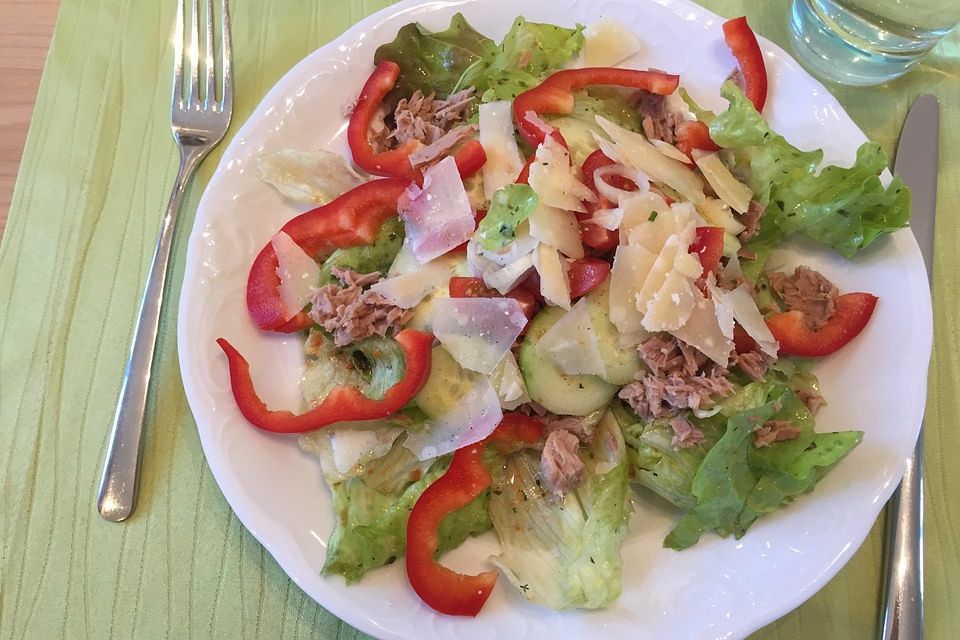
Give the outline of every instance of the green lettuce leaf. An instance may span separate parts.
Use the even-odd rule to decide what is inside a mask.
[[[505,186],[497,191],[492,198],[486,215],[478,225],[474,236],[481,247],[487,250],[494,250],[502,248],[512,242],[515,236],[517,226],[528,218],[538,204],[538,197],[531,187],[525,184],[511,184]]]
[[[691,485],[691,495],[696,504],[680,520],[664,541],[665,546],[679,550],[694,545],[706,531],[714,531],[723,536],[732,534],[739,539],[760,515],[772,512],[804,493],[811,491],[819,480],[862,441],[862,431],[815,433],[813,416],[797,394],[782,381],[749,384],[739,393],[741,405],[763,398],[764,404],[739,411],[729,418],[725,433],[705,455]],[[788,421],[800,429],[800,435],[792,440],[775,442],[766,447],[754,447],[753,433],[757,427],[772,418]],[[798,369],[791,385],[813,385],[812,375]]]
[[[362,477],[355,477],[332,486],[335,521],[334,529],[328,544],[326,561],[321,573],[343,575],[349,584],[358,581],[370,570],[393,562],[404,553],[406,541],[406,526],[409,513],[416,501],[425,489],[443,474],[450,461],[446,458],[435,463],[428,473],[415,482],[410,482],[410,472],[402,490],[392,492],[388,490],[395,482],[397,465],[389,465],[380,471],[373,464]],[[491,526],[488,504],[490,494],[486,491],[463,508],[448,515],[440,524],[438,555],[456,547],[469,537],[489,530]],[[375,480],[382,475],[391,480],[385,485]]]
[[[707,453],[693,480],[691,493],[696,500],[696,506],[685,514],[670,532],[664,541],[665,546],[679,550],[695,545],[706,531],[716,531],[721,535],[728,535],[735,531],[748,497],[756,484],[756,479],[748,466],[747,457],[752,444],[752,436],[755,429],[774,416],[778,407],[778,401],[771,401],[756,408],[744,411],[729,419],[726,431],[720,439]]]
[[[393,338],[373,336],[344,347],[336,347],[331,339],[320,330],[311,328],[305,344],[306,363],[300,386],[302,396],[309,407],[314,407],[320,404],[336,386],[355,386],[360,388],[368,398],[381,399],[389,388],[398,382],[405,374],[405,355],[403,350]]]
[[[523,452],[510,456],[504,466],[490,468],[494,481],[490,503],[492,520],[501,542],[501,555],[497,561],[507,578],[531,601],[555,609],[603,607],[615,600],[622,591],[620,547],[626,532],[628,483],[626,450],[617,421],[609,411],[598,423],[591,447],[582,454],[587,472],[579,487],[558,501],[541,486],[539,455]]]
[[[332,274],[333,267],[348,269],[361,274],[371,273],[375,271],[386,274],[403,244],[405,236],[405,229],[403,223],[396,217],[392,217],[383,222],[374,241],[370,244],[338,249],[333,252],[322,264],[318,286],[340,282]]]
[[[493,41],[474,30],[458,12],[452,19],[448,28],[440,32],[430,32],[417,23],[408,24],[401,28],[392,42],[382,45],[376,50],[374,58],[376,64],[384,60],[391,60],[400,66],[400,75],[388,101],[394,103],[401,97],[408,97],[418,88],[426,94],[434,93],[438,96],[445,97],[453,93],[458,80],[471,65],[495,55],[496,47]]]
[[[905,226],[909,220],[910,198],[908,189],[898,177],[885,189],[878,176],[887,165],[887,157],[877,143],[864,143],[858,151],[855,163],[849,168],[829,166],[816,173],[823,156],[822,150],[800,151],[774,132],[736,85],[728,81],[723,86],[720,94],[730,102],[729,108],[714,119],[710,126],[711,137],[721,146],[733,150],[738,171],[754,192],[756,199],[766,205],[766,212],[761,222],[761,232],[746,244],[746,248],[759,254],[756,262],[761,264],[773,249],[787,236],[798,233],[831,247],[849,259],[881,235]],[[753,276],[758,270],[744,265],[745,272]]]
[[[500,100],[511,100],[520,93],[537,85],[544,77],[557,70],[579,53],[584,41],[583,27],[579,25],[572,30],[554,25],[530,22],[518,16],[500,46],[488,51],[478,60],[465,70],[454,90],[458,90],[474,86],[484,102]]]

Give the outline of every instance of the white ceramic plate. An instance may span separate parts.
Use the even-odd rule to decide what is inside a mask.
[[[740,638],[788,612],[821,588],[858,548],[902,474],[921,421],[931,337],[930,301],[921,256],[909,230],[893,234],[850,263],[812,246],[787,250],[774,259],[787,264],[801,259],[830,276],[843,291],[871,290],[881,298],[872,322],[851,347],[816,367],[829,405],[817,416],[819,430],[862,428],[865,441],[809,495],[755,524],[741,541],[708,535],[694,548],[680,553],[660,547],[677,514],[652,498],[640,497],[624,547],[624,591],[620,600],[604,611],[559,613],[530,605],[503,579],[477,619],[438,616],[422,604],[407,585],[401,563],[371,572],[359,585],[347,587],[341,578],[319,576],[333,520],[329,494],[315,460],[300,451],[294,438],[270,436],[249,426],[238,412],[229,389],[226,362],[215,343],[217,336],[227,336],[250,360],[256,385],[271,406],[297,408],[301,338],[260,334],[249,319],[244,302],[246,275],[254,256],[282,224],[299,212],[257,179],[252,169],[255,156],[285,148],[325,147],[345,152],[342,104],[355,96],[370,71],[375,46],[393,39],[399,27],[413,21],[441,30],[458,10],[481,32],[499,40],[515,16],[571,26],[605,15],[616,16],[635,30],[645,47],[629,66],[658,68],[677,73],[701,104],[722,111],[718,88],[736,64],[723,42],[720,18],[685,0],[467,0],[426,2],[413,0],[399,3],[368,18],[294,67],[270,92],[230,144],[201,201],[190,241],[179,318],[179,352],[184,385],[212,472],[237,516],[303,590],[326,608],[361,630],[382,638],[657,638]],[[824,147],[828,162],[850,162],[864,137],[833,97],[781,49],[763,40],[771,86],[765,114],[776,129],[801,148]],[[455,567],[475,573],[498,548],[494,535],[488,534],[464,545],[444,560]]]

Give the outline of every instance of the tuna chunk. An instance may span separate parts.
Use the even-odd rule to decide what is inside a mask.
[[[730,395],[733,391],[732,385],[726,378],[727,370],[708,362],[707,357],[689,345],[675,338],[653,336],[638,347],[641,356],[651,372],[630,383],[621,389],[619,397],[627,402],[638,416],[646,420],[677,415],[681,410],[705,408],[713,404],[713,397]]]
[[[478,132],[479,126],[471,124],[455,127],[430,144],[410,154],[410,163],[415,167],[429,165],[445,156],[458,144],[463,140],[472,136]]]
[[[747,211],[738,216],[740,221],[746,228],[738,234],[738,239],[742,242],[746,242],[755,236],[760,231],[760,221],[765,212],[765,206],[756,200],[751,200],[748,207]],[[752,256],[740,256],[748,258]]]
[[[705,442],[705,437],[702,431],[690,422],[686,416],[678,415],[672,419],[670,423],[674,433],[671,443],[673,447],[677,449],[684,448],[691,448]]]
[[[400,100],[394,112],[394,127],[387,137],[397,146],[412,140],[416,140],[426,145],[431,145],[449,131],[452,125],[463,120],[473,98],[474,89],[471,87],[450,96],[446,100],[438,99],[432,94],[425,96],[421,90],[415,91],[411,97]]]
[[[759,351],[750,351],[742,354],[734,353],[732,356],[732,366],[737,366],[745,374],[753,380],[757,382],[763,382],[765,374],[772,360],[769,356]]]
[[[592,425],[588,426],[583,417],[573,416],[561,416],[551,413],[546,413],[540,416],[540,419],[548,433],[558,430],[563,430],[574,435],[583,443],[589,443],[592,441],[594,426]]]
[[[333,284],[326,285],[315,290],[309,315],[311,319],[333,335],[335,346],[344,346],[374,335],[384,336],[402,326],[409,318],[412,313],[394,305],[378,293],[364,288],[378,281],[381,277],[378,272],[361,275],[347,269],[334,267],[331,273],[343,283],[343,287]]]
[[[541,457],[541,471],[545,480],[555,495],[561,497],[571,490],[575,489],[580,482],[584,472],[584,465],[577,453],[579,445],[579,439],[571,433],[562,429],[556,429],[547,435]]]
[[[820,394],[812,390],[802,389],[797,392],[800,399],[807,407],[812,414],[816,414],[821,407],[825,404],[825,400]]]
[[[837,287],[818,272],[802,265],[796,268],[792,276],[778,272],[769,273],[768,278],[771,286],[789,309],[800,311],[807,327],[811,330],[816,331],[826,324],[836,311],[836,301],[839,295]]]
[[[645,136],[649,139],[657,139],[671,144],[675,143],[675,127],[679,120],[678,116],[668,110],[665,97],[642,90],[639,91],[638,108],[641,115],[641,123]]]
[[[769,420],[754,432],[754,444],[757,448],[769,446],[772,442],[791,440],[797,438],[800,434],[800,428],[788,421],[784,420]]]

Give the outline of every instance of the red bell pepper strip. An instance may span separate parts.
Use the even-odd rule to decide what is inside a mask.
[[[456,163],[461,177],[464,178],[470,177],[479,171],[485,163],[487,158],[485,151],[481,143],[475,139],[471,139],[464,143],[453,156]]]
[[[397,213],[397,200],[409,183],[404,179],[394,178],[376,180],[362,184],[327,204],[302,214],[289,221],[281,229],[310,256],[317,260],[323,260],[336,249],[373,243],[383,222]],[[278,262],[272,243],[268,243],[254,260],[248,277],[246,298],[249,312],[254,322],[260,329],[289,333],[311,326],[311,321],[304,310],[290,318],[280,296],[280,279],[277,274]]]
[[[739,64],[745,85],[744,89],[746,97],[751,101],[758,112],[762,112],[767,96],[767,85],[768,79],[763,55],[754,32],[749,26],[745,17],[741,16],[727,21],[723,25],[725,41]]]
[[[456,276],[450,278],[448,285],[449,294],[451,298],[512,298],[518,302],[522,311],[528,320],[532,319],[539,308],[536,298],[528,291],[518,287],[504,295],[493,289],[487,287],[481,277],[462,277]]]
[[[850,342],[864,329],[872,315],[878,298],[870,293],[850,293],[837,297],[835,313],[827,323],[816,331],[810,330],[805,324],[802,312],[795,310],[773,314],[765,319],[769,329],[780,345],[779,354],[812,357],[820,357],[832,354]]]
[[[487,444],[492,443],[499,448],[519,442],[533,444],[543,436],[543,426],[538,420],[521,414],[506,414],[498,427],[487,439],[456,451],[446,472],[425,490],[418,499],[409,515],[407,525],[406,569],[409,582],[423,602],[438,612],[448,615],[476,616],[488,598],[497,580],[498,571],[493,570],[474,575],[463,575],[443,566],[435,560],[439,540],[438,529],[445,516],[466,506],[490,486],[492,479],[484,463],[484,451]]]
[[[422,146],[420,141],[410,140],[394,150],[375,152],[369,142],[368,136],[370,127],[386,95],[393,89],[400,72],[399,66],[394,62],[384,60],[377,66],[363,87],[350,117],[347,134],[348,143],[354,163],[371,174],[390,177],[400,177],[419,182],[423,179],[421,171],[410,164],[409,155]],[[468,177],[477,172],[486,161],[486,154],[478,140],[470,140],[461,146],[454,157],[461,176]]]
[[[376,400],[367,397],[355,386],[336,386],[319,405],[303,414],[294,414],[289,411],[268,409],[255,390],[246,359],[223,337],[216,341],[227,356],[233,395],[242,414],[253,426],[266,431],[277,433],[302,433],[322,428],[334,423],[345,421],[360,421],[384,418],[400,410],[420,391],[430,373],[433,338],[431,334],[411,329],[403,329],[395,337],[405,354],[405,372],[403,377],[386,391],[382,399]]]
[[[539,85],[518,95],[513,102],[514,119],[519,131],[530,144],[535,147],[543,141],[545,134],[541,128],[529,122],[525,117],[529,110],[537,114],[568,114],[573,111],[575,100],[573,92],[584,89],[589,86],[609,85],[640,89],[662,95],[668,95],[677,89],[679,82],[679,76],[655,71],[643,71],[610,67],[594,67],[557,71],[548,77]]]
[[[716,151],[721,148],[711,139],[709,132],[709,128],[704,122],[693,120],[695,121],[685,121],[678,124],[675,129],[676,145],[678,149],[692,159],[692,152],[696,149],[707,151]]]
[[[421,173],[410,164],[409,156],[421,145],[418,141],[410,140],[396,149],[376,153],[369,143],[368,134],[371,125],[386,95],[393,89],[400,72],[400,67],[395,62],[384,60],[377,66],[364,85],[361,91],[350,117],[347,134],[348,142],[354,162],[361,168],[374,175],[405,178],[409,180],[416,180]]]
[[[724,230],[719,227],[697,227],[693,242],[689,248],[689,253],[697,255],[703,270],[701,277],[704,281],[708,273],[714,273],[719,269],[723,248]]]
[[[570,298],[574,299],[584,295],[598,286],[604,281],[611,270],[611,264],[603,259],[592,257],[585,257],[572,261],[569,265],[568,275],[570,288]]]

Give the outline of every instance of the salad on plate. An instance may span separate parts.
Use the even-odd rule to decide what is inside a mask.
[[[801,151],[770,129],[763,116],[768,76],[757,39],[743,18],[727,21],[722,32],[738,66],[716,82],[728,108],[716,114],[699,106],[669,71],[630,69],[629,60],[642,46],[625,26],[609,17],[574,29],[517,18],[500,44],[479,33],[458,13],[444,32],[410,24],[375,52],[374,69],[355,99],[346,103],[348,157],[325,150],[288,149],[258,158],[257,174],[286,197],[311,209],[287,222],[255,257],[246,284],[251,320],[264,332],[303,334],[302,410],[270,410],[257,394],[246,358],[223,337],[232,390],[241,413],[256,429],[299,436],[300,447],[315,455],[332,494],[335,522],[322,572],[355,583],[377,568],[403,558],[410,585],[425,603],[442,614],[477,615],[501,573],[527,600],[553,609],[602,608],[621,594],[621,547],[630,517],[642,517],[632,492],[649,492],[675,506],[678,517],[662,544],[681,552],[710,535],[742,537],[757,519],[800,498],[862,441],[862,431],[816,431],[815,416],[828,397],[812,371],[815,361],[855,345],[879,301],[869,292],[840,292],[827,276],[802,265],[789,272],[768,268],[768,258],[781,244],[798,235],[850,257],[909,220],[909,192],[899,179],[880,180],[888,159],[876,143],[863,144],[852,167],[821,166],[822,151]],[[442,553],[493,529],[501,551],[478,575],[462,575],[442,565]]]

